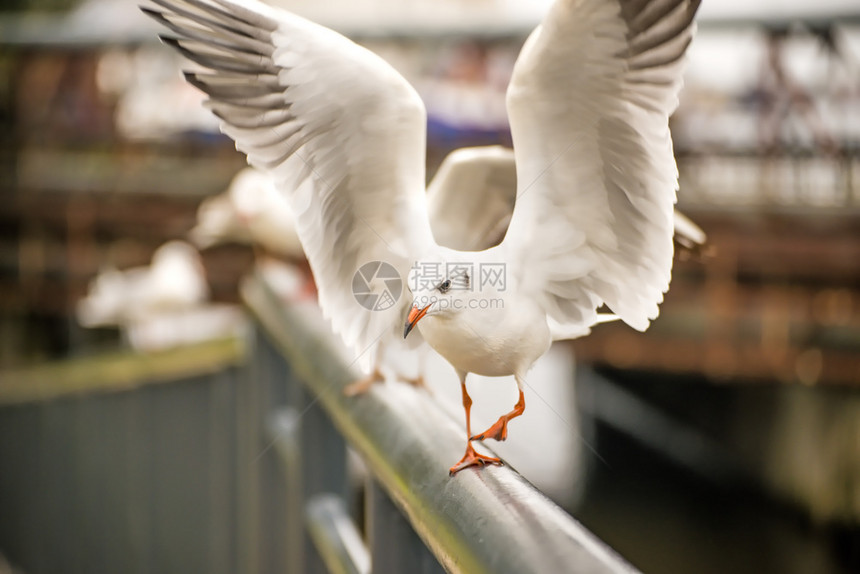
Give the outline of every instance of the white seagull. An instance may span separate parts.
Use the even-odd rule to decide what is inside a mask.
[[[158,314],[171,314],[200,305],[208,298],[209,292],[204,269],[198,253],[194,247],[182,241],[173,240],[161,245],[153,254],[151,264],[145,267],[137,267],[122,271],[111,268],[104,270],[90,282],[87,296],[79,301],[76,308],[77,319],[83,327],[125,326]]]
[[[249,167],[240,171],[235,175],[224,193],[204,200],[198,209],[198,224],[190,231],[190,238],[201,249],[223,242],[232,241],[256,244],[270,252],[286,257],[292,261],[301,261],[305,259],[303,249],[295,229],[292,212],[284,195],[278,191],[274,181],[268,173]]]
[[[317,282],[320,304],[332,325],[368,367],[377,361],[384,343],[417,327],[424,339],[452,365],[460,378],[468,439],[464,457],[450,469],[452,474],[471,465],[500,464],[499,459],[476,452],[472,440],[506,439],[508,421],[524,412],[523,377],[554,340],[581,336],[607,317],[597,312],[604,305],[631,327],[644,331],[655,317],[671,278],[673,213],[678,178],[667,119],[677,106],[685,51],[692,37],[698,0],[557,0],[526,43],[516,63],[507,96],[518,181],[516,203],[506,235],[500,245],[475,253],[439,247],[430,229],[425,194],[426,110],[415,89],[384,60],[335,32],[288,12],[250,0],[151,0],[159,6],[143,10],[177,35],[162,39],[206,70],[186,73],[186,79],[209,95],[208,105],[253,166],[270,171],[293,208],[297,230]],[[513,410],[483,432],[472,436],[466,377],[469,372],[489,376],[514,375],[521,393]],[[413,300],[391,289],[383,305],[359,305],[351,287],[360,268],[373,261],[405,278]],[[395,279],[386,274],[384,284],[391,288]]]

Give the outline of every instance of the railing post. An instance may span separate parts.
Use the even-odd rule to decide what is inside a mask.
[[[304,527],[307,502],[315,496],[324,493],[333,495],[345,502],[347,495],[346,445],[344,441],[316,400],[295,378],[288,365],[276,352],[264,334],[259,333],[257,345],[266,356],[269,395],[285,397],[288,406],[269,405],[270,410],[266,423],[266,440],[261,449],[273,450],[279,453],[286,501],[286,536],[284,558],[287,564],[287,571],[305,574],[326,573],[326,569],[309,534]]]
[[[346,499],[347,488],[346,449],[344,440],[335,429],[325,413],[304,387],[300,387],[300,403],[296,406],[300,457],[297,472],[300,482],[301,501],[295,510],[299,525],[303,525],[307,503],[316,495],[327,493],[334,494],[342,500]],[[307,530],[302,528],[303,546],[303,573],[310,574],[316,573],[325,574],[327,570]]]
[[[308,501],[305,508],[305,520],[308,531],[320,556],[326,565],[328,574],[369,574],[371,570],[368,550],[342,498],[332,494],[318,494]]]
[[[366,516],[373,574],[444,574],[445,571],[406,519],[374,479],[367,478]]]

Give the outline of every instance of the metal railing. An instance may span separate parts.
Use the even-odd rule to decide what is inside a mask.
[[[275,412],[267,426],[271,442],[286,463],[287,491],[302,492],[309,538],[331,572],[366,572],[372,563],[373,572],[436,572],[442,567],[449,572],[630,572],[631,566],[509,467],[490,467],[448,475],[448,466],[463,449],[463,430],[422,392],[400,385],[380,386],[359,397],[345,397],[341,389],[359,375],[339,358],[332,335],[315,310],[302,311],[284,306],[255,278],[244,285],[243,296],[273,345],[268,350],[283,354],[283,368],[290,368],[305,400]],[[345,510],[341,437],[363,458],[370,475],[366,501],[368,548],[358,544],[357,530]],[[312,415],[318,405],[334,425],[328,428]],[[271,363],[273,357],[259,358],[254,362]],[[258,344],[258,352],[267,352],[267,346]]]

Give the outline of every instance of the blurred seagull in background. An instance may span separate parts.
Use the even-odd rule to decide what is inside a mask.
[[[267,282],[284,301],[293,301],[315,296],[315,288],[287,199],[277,188],[271,175],[252,167],[238,171],[231,181],[226,191],[203,201],[197,210],[197,224],[189,233],[189,239],[202,250],[219,244],[232,242],[250,245],[254,248],[256,271],[267,278]]]
[[[682,81],[683,57],[693,34],[698,0],[558,0],[526,42],[516,63],[507,94],[517,177],[516,203],[502,243],[477,253],[441,247],[431,232],[425,190],[426,109],[414,89],[386,61],[331,30],[253,0],[152,0],[158,7],[144,7],[145,12],[177,35],[162,39],[206,70],[186,73],[186,79],[209,95],[208,105],[253,166],[270,172],[293,209],[298,233],[317,282],[320,304],[333,327],[356,352],[366,370],[378,363],[384,346],[415,330],[454,367],[460,379],[468,440],[464,457],[450,469],[452,474],[471,465],[500,464],[500,459],[478,453],[471,442],[489,438],[505,440],[509,421],[523,413],[525,374],[554,340],[583,336],[597,323],[616,318],[641,331],[655,318],[671,278],[675,195],[678,178],[667,119],[676,107]],[[469,372],[489,376],[514,375],[520,391],[515,407],[484,432],[472,435],[466,377]],[[361,307],[350,288],[359,269],[368,262],[386,263],[406,279],[412,298],[394,292],[389,306]],[[597,313],[604,304],[613,314]]]
[[[91,281],[87,296],[78,302],[76,313],[79,324],[87,328],[117,326],[131,349],[148,352],[220,337],[237,336],[246,330],[246,318],[236,305],[208,303],[209,290],[199,252],[189,243],[174,240],[164,244],[155,251],[150,266],[136,267],[122,271],[112,268],[106,269]]]
[[[207,299],[209,292],[199,254],[193,246],[181,241],[169,241],[154,252],[150,266],[136,267],[122,271],[112,268],[103,271],[90,282],[88,295],[77,304],[76,313],[79,323],[85,327],[117,326],[142,319],[153,314],[174,312],[200,304]]]
[[[253,243],[272,253],[297,261],[306,259],[297,233],[292,212],[285,196],[279,192],[271,175],[249,166],[236,174],[225,192],[202,202],[198,210],[198,224],[190,231],[190,238],[201,249],[225,242]]]

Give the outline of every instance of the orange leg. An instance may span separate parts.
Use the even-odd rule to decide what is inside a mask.
[[[512,411],[500,417],[492,426],[482,433],[470,437],[470,441],[475,440],[483,440],[491,438],[500,441],[504,441],[507,436],[507,425],[510,420],[521,415],[524,411],[525,406],[523,390],[519,389],[519,398]]]
[[[490,464],[502,465],[500,458],[483,455],[477,452],[472,445],[471,442],[467,442],[466,452],[460,461],[449,469],[449,474],[452,475],[465,468],[472,466],[484,466]],[[466,422],[467,437],[471,436],[470,417],[470,412],[472,401],[467,391],[465,381],[465,377],[461,377],[461,381],[462,399],[465,412]]]

